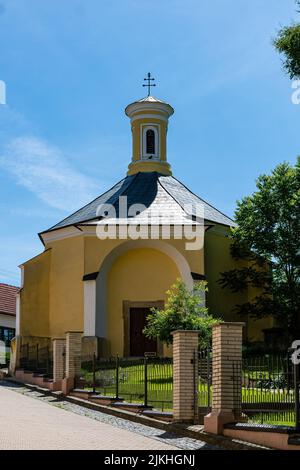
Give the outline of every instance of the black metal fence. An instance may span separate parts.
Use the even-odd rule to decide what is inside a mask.
[[[291,352],[285,354],[263,354],[255,356],[243,356],[241,371],[242,387],[242,410],[248,416],[249,420],[254,422],[279,425],[300,426],[299,415],[299,365],[295,365],[291,360]]]
[[[168,411],[172,410],[173,396],[173,362],[171,358],[146,357],[142,358],[124,358],[114,357],[107,359],[98,360],[94,354],[94,358],[83,358],[81,366],[81,374],[76,380],[75,386],[78,388],[91,390],[103,396],[109,396],[115,398],[121,398],[131,403],[140,403],[146,406],[150,405],[157,409],[164,411]]]
[[[247,416],[249,421],[262,424],[268,424],[292,426],[300,429],[300,366],[293,364],[291,358],[292,350],[284,354],[277,354],[243,355],[242,361],[232,361],[232,388],[237,406]],[[205,415],[211,408],[213,391],[212,382],[212,349],[203,349],[198,351],[198,372],[195,385],[196,397],[196,405],[198,402],[199,414]]]
[[[198,351],[198,385],[197,389],[198,399],[198,406],[202,408],[207,408],[208,411],[211,407],[212,387],[212,353],[211,349],[202,349]]]
[[[50,376],[52,376],[53,372],[53,363],[52,350],[49,345],[45,346],[42,346],[37,343],[33,344],[26,343],[26,344],[21,345],[20,354],[20,367],[26,370],[43,374]]]
[[[206,348],[198,351],[198,374],[196,386],[196,391],[198,406],[201,414],[207,414],[210,410],[211,406],[212,392],[212,352],[211,348]]]

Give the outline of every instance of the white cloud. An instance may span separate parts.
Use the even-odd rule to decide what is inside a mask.
[[[100,189],[96,182],[71,167],[67,158],[60,149],[38,138],[25,136],[12,139],[6,147],[0,158],[0,166],[11,174],[16,178],[16,182],[24,187],[33,193],[49,206],[66,211],[76,210],[100,193]]]

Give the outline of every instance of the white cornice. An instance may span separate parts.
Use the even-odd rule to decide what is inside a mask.
[[[62,228],[48,232],[47,232],[40,234],[44,243],[47,244],[47,243],[66,238],[69,238],[82,235],[82,231],[74,226],[73,226]]]
[[[128,117],[132,118],[136,113],[144,111],[144,112],[151,111],[155,111],[164,115],[168,118],[169,117],[174,113],[174,110],[169,104],[160,102],[149,102],[143,101],[145,102],[135,102],[130,104],[126,107],[125,112]]]
[[[87,237],[97,237],[97,225],[98,221],[94,220],[94,224],[91,220],[90,222],[91,225],[83,225],[86,223],[78,224],[78,228],[74,226],[58,229],[54,231],[48,232],[41,235],[45,244],[46,245],[52,242],[68,238],[72,238],[80,236]],[[113,225],[117,225],[119,231],[122,227],[127,228],[132,224],[128,223],[121,223],[115,219],[112,221]],[[175,227],[173,224],[170,228],[170,235],[171,239],[173,238]],[[154,225],[160,230],[165,225],[159,223]],[[149,230],[149,238],[145,238],[151,240],[151,227],[152,226],[148,225]],[[101,221],[100,224],[104,224],[109,225],[108,221]],[[184,223],[180,224],[180,223],[175,225],[182,228],[185,224]],[[165,240],[161,236],[160,231],[159,239]],[[184,237],[181,239],[186,240],[186,238]],[[89,222],[87,220],[86,224],[90,223]],[[140,224],[142,225],[146,225],[148,224]],[[118,237],[115,239],[119,239]]]

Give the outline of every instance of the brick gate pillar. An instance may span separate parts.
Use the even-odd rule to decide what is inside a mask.
[[[212,344],[212,352],[213,356],[212,371],[212,410],[204,419],[204,431],[216,434],[222,434],[224,424],[231,422],[238,422],[241,418],[241,389],[242,391],[241,376],[242,346],[242,330],[245,323],[233,322],[225,322],[213,325]]]
[[[70,331],[66,333],[66,378],[73,378],[80,375],[81,363],[81,352],[82,332],[76,332]]]
[[[61,381],[64,377],[65,369],[65,354],[66,340],[63,338],[55,338],[51,341],[53,341],[53,383]]]
[[[81,363],[81,352],[82,336],[83,332],[73,331],[67,331],[66,334],[66,376],[63,381],[62,391],[66,396],[74,387],[74,379],[80,375]]]
[[[190,330],[177,330],[172,333],[173,337],[173,420],[176,422],[188,422],[192,423],[197,421],[198,413],[197,385],[198,381],[198,338],[199,332]]]

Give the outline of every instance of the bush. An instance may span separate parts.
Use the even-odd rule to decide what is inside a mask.
[[[168,345],[172,343],[173,338],[171,333],[176,330],[195,330],[199,331],[199,342],[201,347],[205,347],[210,344],[212,331],[211,330],[212,325],[221,321],[209,315],[208,310],[204,305],[205,293],[207,291],[206,282],[202,281],[196,283],[192,291],[189,290],[181,279],[178,279],[174,285],[167,292],[168,298],[164,309],[160,310],[155,308],[152,309],[152,313],[147,318],[147,325],[143,331],[146,336],[153,339],[158,339]]]

